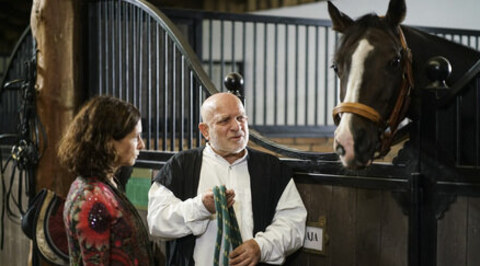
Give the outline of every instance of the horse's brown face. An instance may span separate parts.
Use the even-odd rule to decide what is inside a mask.
[[[404,51],[398,36],[398,26],[403,18],[402,14],[392,13],[392,3],[390,3],[389,12],[385,18],[380,18],[375,15],[367,15],[356,21],[350,19],[329,2],[329,10],[334,29],[343,33],[342,41],[336,52],[333,67],[340,80],[340,100],[344,106],[352,104],[358,111],[343,111],[339,112],[340,120],[334,136],[334,149],[339,156],[344,166],[348,168],[361,168],[370,165],[380,147],[382,135],[386,127],[386,122],[396,103],[402,81],[404,58]],[[379,117],[378,121],[362,114],[364,108]],[[396,6],[398,1],[392,0]]]

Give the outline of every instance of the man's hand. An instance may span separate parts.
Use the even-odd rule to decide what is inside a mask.
[[[214,195],[212,189],[208,189],[204,194],[203,192],[202,201],[204,205],[209,212],[213,214],[217,211],[215,211],[215,206]],[[233,205],[235,201],[234,200],[235,194],[233,189],[227,189],[226,192],[227,203],[227,207],[231,207]]]
[[[255,240],[251,239],[243,243],[230,253],[229,260],[229,264],[233,266],[251,266],[255,265],[260,261],[261,253],[260,248]]]

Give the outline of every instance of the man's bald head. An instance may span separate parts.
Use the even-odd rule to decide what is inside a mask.
[[[220,108],[225,107],[231,107],[239,105],[243,108],[243,105],[241,101],[238,97],[231,93],[225,92],[221,92],[212,95],[206,99],[203,103],[201,107],[201,115],[202,119],[205,123],[209,123],[214,115]]]

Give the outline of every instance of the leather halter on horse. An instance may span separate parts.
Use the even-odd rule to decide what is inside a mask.
[[[379,125],[381,146],[375,151],[379,153],[375,157],[375,159],[382,157],[388,153],[394,137],[397,131],[399,123],[404,119],[410,103],[410,92],[413,87],[412,60],[411,50],[408,47],[403,32],[399,26],[398,28],[400,40],[404,52],[401,56],[406,59],[403,68],[403,73],[400,91],[395,105],[391,113],[389,118],[385,121],[379,113],[373,108],[365,104],[353,102],[346,102],[338,104],[333,110],[333,118],[335,125],[338,125],[341,119],[341,113],[352,113],[363,117]]]

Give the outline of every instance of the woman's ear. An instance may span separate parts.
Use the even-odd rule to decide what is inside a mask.
[[[208,133],[208,126],[205,122],[201,122],[198,127],[204,137],[207,141],[209,140]]]

